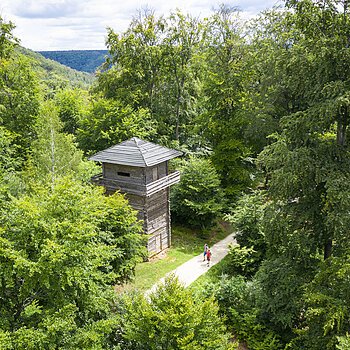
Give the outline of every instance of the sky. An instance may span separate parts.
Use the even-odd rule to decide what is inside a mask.
[[[213,9],[218,7],[222,0],[140,0],[0,0],[0,15],[6,22],[11,21],[17,26],[14,32],[15,36],[20,39],[21,45],[34,51],[106,49],[105,42],[107,32],[105,28],[110,27],[116,32],[122,32],[126,30],[130,22],[140,9],[147,8],[153,9],[157,15],[167,15],[173,10],[178,8],[184,13],[189,13],[195,16],[205,17],[211,14]],[[231,0],[228,5],[237,7],[242,11],[242,15],[247,18],[252,17],[261,11],[276,5],[281,5],[281,0]]]

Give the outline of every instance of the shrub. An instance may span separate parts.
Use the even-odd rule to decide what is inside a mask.
[[[0,299],[7,302],[0,302],[0,349],[32,350],[51,349],[92,349],[87,343],[92,344],[94,349],[108,349],[108,342],[109,325],[114,323],[111,306],[116,296],[112,285],[126,281],[131,277],[136,263],[141,260],[144,249],[144,242],[135,213],[120,194],[104,196],[101,188],[83,185],[68,178],[62,178],[55,181],[54,187],[48,186],[38,187],[31,193],[10,201],[0,211]]]
[[[282,346],[279,338],[274,331],[267,327],[260,318],[260,314],[259,309],[256,305],[256,301],[260,296],[260,289],[258,284],[254,281],[246,281],[243,276],[239,276],[233,277],[223,276],[219,283],[208,283],[202,292],[208,298],[212,293],[219,304],[221,313],[226,320],[228,326],[233,332],[237,339],[247,344],[250,350],[260,350],[281,349]]]
[[[232,272],[237,272],[247,276],[253,275],[257,270],[261,263],[265,259],[266,251],[266,247],[265,236],[263,228],[263,219],[266,203],[265,193],[261,191],[257,191],[250,194],[243,195],[237,204],[232,214],[225,216],[232,223],[233,227],[237,232],[235,237],[240,247],[233,247],[230,252]]]
[[[205,228],[212,226],[215,219],[220,215],[223,208],[223,196],[218,175],[210,160],[192,157],[187,161],[182,163],[180,167],[181,173],[181,182],[172,188],[171,198],[171,208],[174,221],[194,227]]]
[[[252,247],[241,247],[238,245],[234,245],[230,247],[227,259],[226,258],[227,263],[225,267],[225,271],[230,275],[239,274],[248,277],[252,277],[256,272],[259,266],[260,262],[260,256],[261,256],[260,252],[255,251]]]
[[[177,349],[182,350],[192,350],[209,349],[216,350],[233,349],[233,344],[229,344],[229,335],[222,319],[219,315],[219,308],[213,297],[203,299],[195,298],[192,292],[184,288],[174,277],[170,275],[156,291],[147,298],[142,294],[138,293],[124,295],[120,301],[117,312],[120,316],[120,325],[116,333],[117,344],[123,344],[121,349],[140,350],[154,350],[158,349],[169,350]]]

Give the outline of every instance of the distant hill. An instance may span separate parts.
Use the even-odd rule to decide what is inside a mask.
[[[58,62],[64,65],[72,68],[79,71],[85,72],[94,73],[99,66],[105,61],[105,57],[109,52],[106,50],[70,50],[68,51],[39,51],[40,54],[47,58]]]
[[[18,50],[23,54],[31,58],[33,68],[37,71],[42,80],[48,84],[51,82],[60,80],[65,86],[78,87],[87,89],[91,86],[95,79],[95,78],[92,74],[78,71],[57,62],[53,60],[45,58],[44,56],[38,53],[28,49],[19,46]]]

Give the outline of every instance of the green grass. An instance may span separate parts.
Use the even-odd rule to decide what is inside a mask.
[[[136,266],[135,273],[135,280],[122,288],[127,290],[136,289],[140,291],[144,291],[152,287],[159,279],[163,277],[169,272],[175,269],[179,266],[202,252],[204,244],[208,243],[210,246],[221,240],[231,233],[231,227],[226,223],[220,222],[212,230],[205,232],[179,226],[172,226],[172,246],[168,249],[166,253],[152,259],[148,262],[141,263]]]

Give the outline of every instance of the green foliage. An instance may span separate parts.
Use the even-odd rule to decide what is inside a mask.
[[[223,208],[223,197],[219,178],[210,160],[191,157],[188,161],[184,161],[181,169],[181,179],[180,183],[174,186],[171,193],[171,209],[173,214],[174,220],[186,224],[196,227],[210,227],[216,218],[220,215]]]
[[[200,142],[196,130],[196,119],[201,109],[200,102],[201,83],[200,78],[202,71],[199,64],[202,60],[201,53],[204,27],[197,19],[177,11],[171,14],[168,18],[158,17],[150,10],[141,11],[134,17],[126,31],[120,35],[109,29],[107,43],[110,54],[108,62],[111,69],[99,75],[97,90],[106,98],[120,101],[136,110],[145,109],[149,111],[152,119],[157,122],[157,136],[164,144],[164,138],[167,142],[174,140],[189,144],[193,147],[197,146],[195,142]]]
[[[132,137],[138,137],[142,139],[150,139],[155,133],[154,123],[150,118],[148,111],[144,109],[134,110],[129,106],[125,106],[119,102],[105,99],[98,99],[93,104],[91,110],[80,122],[80,127],[77,134],[77,138],[80,148],[89,153],[92,153],[103,150]]]
[[[337,337],[339,344],[336,345],[336,349],[341,350],[349,350],[350,348],[350,338],[348,333],[345,335],[347,336]]]
[[[265,192],[257,191],[256,192],[245,194],[238,200],[232,213],[226,216],[237,232],[235,237],[237,241],[241,246],[252,247],[258,247],[259,251],[263,252],[264,239],[263,224],[263,218],[267,200]]]
[[[230,247],[228,255],[228,259],[227,263],[226,268],[227,273],[231,275],[238,274],[248,277],[250,277],[254,275],[261,262],[259,258],[261,255],[259,251],[255,251],[252,247],[244,247],[246,246],[241,247],[238,245],[234,245]]]
[[[349,166],[350,87],[349,8],[346,1],[286,1],[287,11],[273,10],[262,14],[245,33],[236,10],[223,5],[209,18],[202,21],[176,11],[167,18],[157,17],[150,11],[140,12],[122,35],[108,29],[109,69],[100,73],[90,108],[81,90],[63,90],[69,87],[88,86],[94,78],[61,67],[23,49],[15,50],[14,26],[0,19],[0,189],[1,193],[0,258],[0,308],[0,349],[33,349],[56,348],[69,349],[148,348],[143,338],[149,339],[152,347],[191,349],[204,348],[196,339],[206,339],[207,348],[220,348],[219,341],[224,333],[216,318],[218,306],[209,298],[219,332],[206,323],[205,311],[189,292],[170,282],[149,301],[140,296],[125,298],[118,308],[122,313],[119,320],[109,314],[113,298],[112,283],[129,279],[141,249],[134,216],[119,195],[106,198],[97,190],[56,179],[63,175],[86,176],[90,172],[74,142],[74,134],[85,153],[95,152],[134,136],[153,140],[210,156],[210,161],[193,158],[183,166],[182,182],[173,190],[173,218],[197,226],[209,226],[223,209],[222,186],[231,201],[253,184],[255,163],[250,157],[262,151],[257,161],[266,175],[266,195],[258,192],[240,198],[230,218],[237,231],[238,246],[232,248],[226,263],[229,273],[240,272],[253,279],[247,281],[239,277],[206,287],[207,296],[213,292],[235,335],[252,349],[278,349],[287,343],[286,349],[347,349],[349,322],[349,277],[350,177]],[[30,155],[32,164],[32,193],[16,199],[17,170]],[[52,188],[42,189],[38,183],[50,175]],[[41,106],[41,100],[53,99],[58,108]],[[20,52],[36,58],[27,59]]]
[[[149,300],[141,294],[126,295],[118,302],[118,313],[120,317],[120,325],[116,335],[118,342],[123,349],[138,350],[165,349],[188,349],[233,349],[233,344],[229,344],[226,329],[221,318],[218,313],[218,306],[211,297],[204,300],[199,300],[188,290],[181,286],[175,278],[171,276],[153,293],[149,295]]]
[[[47,95],[51,97],[56,92],[66,88],[75,88],[88,89],[95,80],[95,76],[84,72],[80,72],[72,69],[57,62],[45,58],[40,54],[25,48],[19,46],[18,51],[29,58],[33,69],[43,83],[43,87]]]
[[[0,125],[12,132],[15,137],[14,143],[20,146],[20,153],[24,158],[28,151],[31,143],[35,136],[34,127],[37,118],[39,107],[38,83],[35,76],[30,67],[29,61],[24,56],[13,53],[8,59],[2,59],[0,66]]]
[[[164,86],[159,97],[159,102],[157,106],[157,114],[161,115],[162,126],[168,129],[167,134],[172,136],[172,138],[186,144],[193,143],[193,139],[198,139],[194,133],[196,129],[197,115],[200,109],[200,96],[202,88],[202,72],[203,56],[201,52],[203,48],[204,40],[204,24],[194,17],[189,14],[185,15],[178,10],[171,14],[167,20],[166,33],[165,39],[162,43],[162,48],[164,60],[162,83]],[[162,134],[166,130],[159,130]]]
[[[221,181],[227,195],[234,199],[246,187],[251,183],[250,174],[250,165],[247,160],[250,153],[250,148],[245,139],[245,131],[248,122],[243,112],[245,91],[243,82],[247,77],[248,68],[244,64],[245,47],[239,23],[239,18],[237,10],[222,4],[209,21],[208,29],[209,45],[206,51],[207,70],[204,85],[204,91],[206,98],[205,108],[202,124],[213,151],[212,158],[213,163],[220,175]]]
[[[329,349],[336,347],[337,337],[346,334],[338,325],[340,319],[349,320],[347,310],[332,296],[338,292],[336,285],[341,281],[331,282],[338,272],[324,273],[323,266],[329,258],[331,263],[335,258],[347,265],[348,235],[350,226],[349,203],[345,198],[349,192],[349,151],[347,136],[349,124],[350,52],[347,42],[349,37],[349,9],[346,3],[327,1],[320,6],[316,1],[288,1],[287,6],[292,10],[281,14],[274,11],[264,17],[260,24],[258,43],[264,58],[261,91],[265,92],[263,99],[267,105],[271,103],[271,110],[279,120],[281,132],[270,139],[272,143],[259,155],[259,161],[266,173],[266,184],[270,201],[264,216],[264,230],[267,247],[267,257],[256,277],[261,284],[262,296],[260,306],[267,322],[287,341],[292,348]],[[323,289],[324,285],[328,286],[327,294]]]
[[[307,326],[297,331],[298,337],[290,344],[290,348],[293,349],[304,347],[311,350],[315,349],[334,349],[340,337],[344,337],[342,343],[345,345],[347,341],[346,337],[348,330],[348,321],[350,317],[350,288],[348,282],[350,274],[350,261],[349,256],[345,257],[332,257],[321,263],[319,272],[315,276],[314,280],[309,284],[306,290],[305,297],[307,306],[305,316]]]
[[[15,139],[14,135],[3,127],[0,126],[0,192],[0,208],[13,194],[17,193],[21,185],[20,177],[18,175],[18,169],[21,169],[23,162],[23,158],[19,154],[18,150],[19,146],[13,143]]]
[[[99,74],[99,83],[98,90],[102,92],[107,98],[122,99],[124,103],[130,105],[136,109],[141,108],[149,110],[152,115],[154,106],[153,105],[157,92],[159,88],[158,81],[162,64],[162,50],[160,46],[165,26],[164,21],[162,17],[158,18],[150,11],[145,10],[133,18],[127,30],[121,34],[117,34],[111,29],[108,30],[108,35],[106,43],[110,54],[108,61],[109,65],[114,65],[112,70],[104,74]]]
[[[77,149],[73,135],[61,132],[62,127],[62,123],[59,119],[57,109],[53,102],[48,101],[42,104],[41,111],[36,127],[37,138],[32,145],[32,153],[27,168],[27,177],[30,176],[30,181],[43,182],[45,183],[49,180],[53,186],[57,177],[73,174],[78,175],[81,169],[83,161],[83,152]]]
[[[63,126],[62,131],[66,133],[76,134],[80,122],[83,117],[87,112],[88,106],[88,96],[87,91],[80,89],[65,89],[58,92],[55,96],[55,104],[57,105],[59,118],[63,122]]]
[[[1,171],[0,172],[2,177],[6,172],[14,171],[18,166],[19,161],[16,157],[16,150],[13,144],[14,136],[11,132],[5,129],[4,127],[0,126],[0,150],[1,148],[0,157],[0,167]]]
[[[8,57],[13,51],[13,50],[18,43],[18,39],[16,39],[13,35],[13,31],[15,27],[15,25],[11,22],[5,22],[3,18],[0,15],[0,59],[8,58]]]
[[[270,329],[266,327],[260,318],[259,313],[259,309],[256,304],[256,301],[259,297],[260,291],[256,281],[251,281],[247,282],[242,276],[230,277],[223,275],[218,283],[208,283],[204,285],[202,293],[206,296],[214,295],[220,306],[220,313],[224,315],[227,319],[226,323],[233,330],[233,334],[241,341],[246,343],[249,349],[256,350],[281,349],[281,343],[278,335]]]
[[[238,200],[232,214],[227,215],[227,219],[231,222],[236,233],[235,237],[239,246],[234,246],[230,249],[228,265],[232,268],[232,272],[243,274],[247,276],[252,276],[257,270],[261,263],[265,259],[266,251],[266,243],[263,225],[264,213],[266,206],[266,193],[259,191],[253,193],[244,195]]]
[[[261,291],[259,299],[259,308],[263,318],[264,322],[277,332],[285,340],[289,340],[292,336],[292,328],[302,320],[301,310],[305,310],[304,290],[305,286],[312,278],[314,272],[313,261],[308,262],[303,260],[298,261],[296,256],[293,260],[285,256],[264,261],[256,277],[261,287]]]
[[[11,201],[1,210],[0,253],[0,299],[7,301],[0,304],[0,322],[1,336],[7,339],[7,348],[12,349],[39,349],[56,348],[69,349],[84,348],[105,349],[108,345],[108,333],[113,322],[111,315],[111,304],[114,298],[113,284],[122,282],[129,279],[135,265],[144,249],[135,214],[119,194],[107,197],[99,189],[81,185],[66,178],[57,180],[53,189],[49,187],[38,188],[36,192]]]

